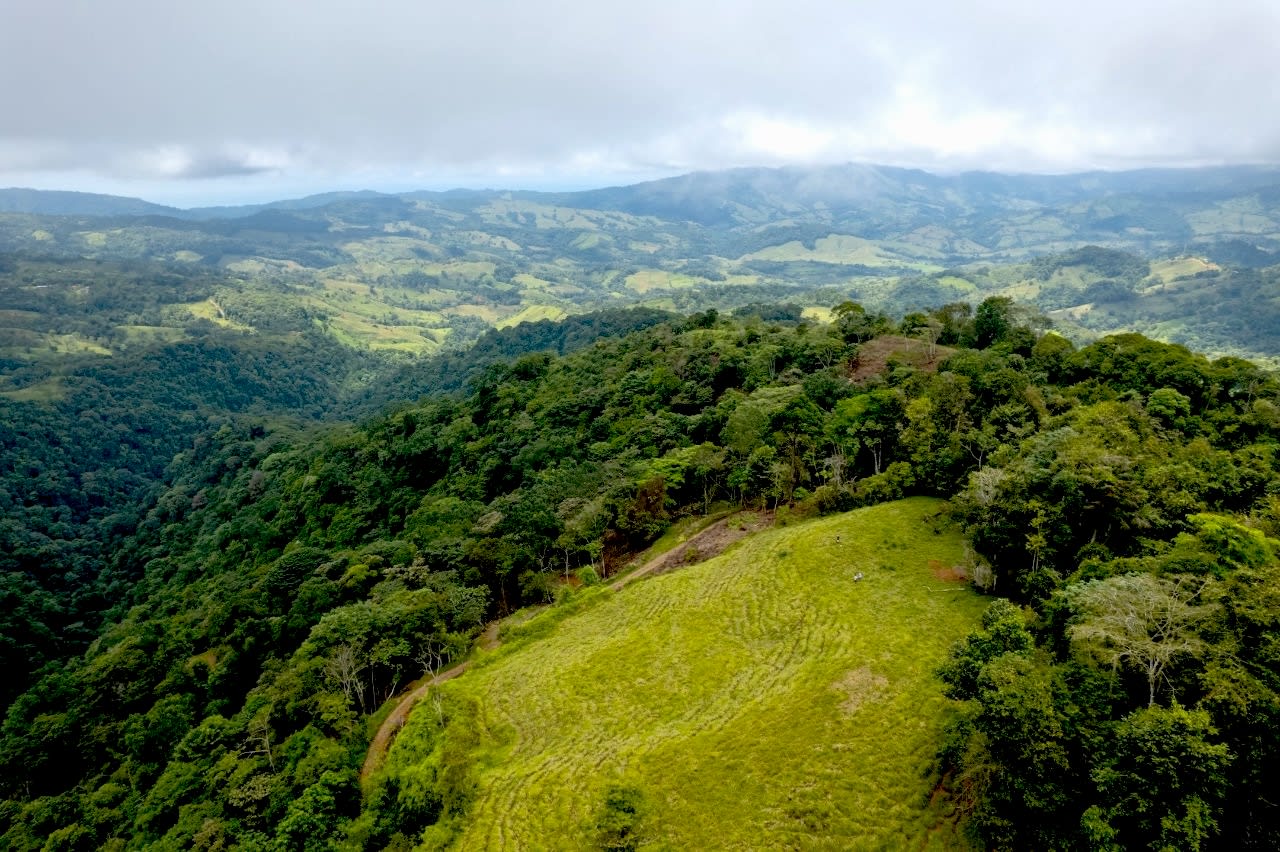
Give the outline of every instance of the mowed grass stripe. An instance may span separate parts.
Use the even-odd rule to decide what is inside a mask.
[[[929,562],[958,563],[964,543],[956,530],[936,526],[940,501],[917,498],[757,533],[710,561],[638,583],[561,623],[551,635],[442,687],[478,698],[489,737],[479,791],[457,849],[591,849],[590,825],[610,782],[641,788],[650,804],[644,832],[653,848],[740,849],[956,848],[962,845],[941,803],[930,804],[932,762],[949,712],[933,673],[952,643],[973,629],[986,602],[962,586],[935,578]]]

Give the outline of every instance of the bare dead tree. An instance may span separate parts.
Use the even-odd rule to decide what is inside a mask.
[[[824,466],[830,471],[834,487],[838,489],[843,487],[843,475],[846,465],[846,458],[841,448],[836,447],[832,455],[823,460]]]
[[[271,748],[271,730],[267,716],[259,716],[251,722],[246,739],[241,746],[240,755],[243,757],[257,755],[263,755],[267,757],[270,769],[274,773],[274,763]]]
[[[426,694],[432,701],[433,708],[439,721],[443,722],[443,704],[440,694],[434,686],[434,682],[444,669],[445,665],[450,660],[449,649],[444,643],[433,638],[428,640],[418,654],[415,659],[423,669],[423,676],[427,679],[428,687]]]
[[[365,712],[364,686],[361,675],[365,667],[361,662],[359,653],[353,644],[348,643],[338,647],[324,665],[324,675],[329,682],[341,688],[349,704],[358,703],[361,712]]]
[[[1183,578],[1172,580],[1148,574],[1129,574],[1083,583],[1068,592],[1069,600],[1082,618],[1070,629],[1071,639],[1117,668],[1128,665],[1142,672],[1149,687],[1149,707],[1155,704],[1158,684],[1165,679],[1166,668],[1179,657],[1199,653],[1204,644],[1195,628],[1213,610],[1213,605],[1196,603],[1211,580]]]
[[[415,660],[422,668],[424,678],[431,679],[437,677],[449,660],[448,650],[443,643],[433,638],[428,640],[416,655]]]
[[[964,547],[964,554],[961,562],[961,566],[970,582],[976,587],[985,593],[993,592],[996,585],[997,578],[990,563],[975,551],[967,541]]]

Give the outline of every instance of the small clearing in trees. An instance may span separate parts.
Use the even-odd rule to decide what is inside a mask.
[[[927,372],[935,372],[940,363],[958,350],[949,347],[934,345],[931,354],[929,344],[919,339],[896,335],[885,335],[866,342],[860,345],[856,356],[852,363],[850,379],[857,384],[887,372],[890,360],[894,360]]]

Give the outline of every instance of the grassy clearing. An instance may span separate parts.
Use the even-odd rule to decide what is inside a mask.
[[[536,291],[548,291],[556,286],[555,282],[549,281],[538,277],[528,273],[518,273],[512,277],[512,282],[516,284],[523,290]]]
[[[654,269],[644,269],[627,276],[624,287],[636,293],[643,294],[655,290],[683,289],[706,283],[706,279],[683,274]]]
[[[61,334],[42,332],[19,327],[0,327],[0,356],[17,359],[29,363],[57,363],[69,356],[112,356],[112,351],[95,340],[75,333]]]
[[[517,325],[523,322],[534,322],[545,319],[554,321],[564,318],[567,314],[563,309],[550,305],[528,305],[518,312],[495,323],[496,327],[503,328]]]
[[[500,317],[499,311],[490,305],[474,305],[464,304],[445,309],[441,312],[446,316],[457,316],[474,317],[490,323],[495,323]]]
[[[574,249],[579,250],[587,250],[611,246],[613,242],[612,238],[607,235],[594,232],[586,233],[574,239],[571,244]]]
[[[795,261],[816,261],[840,264],[855,264],[867,266],[889,266],[904,265],[904,260],[885,251],[882,246],[872,241],[848,235],[833,234],[816,240],[813,249],[806,248],[800,241],[792,241],[781,245],[769,247],[745,256],[740,260]]]
[[[26,361],[55,361],[66,356],[110,356],[111,351],[99,342],[78,334],[58,334],[42,331],[29,331],[25,329],[4,329],[6,339],[13,343],[4,348],[4,352],[11,357],[21,357]]]
[[[430,353],[436,351],[447,335],[448,320],[442,311],[403,307],[408,291],[392,287],[374,286],[354,280],[327,277],[320,280],[320,287],[306,292],[298,297],[299,301],[315,309],[327,318],[326,327],[335,338],[350,346],[378,350],[393,350],[411,353]],[[414,301],[423,301],[421,295],[415,295]]]
[[[55,402],[66,397],[66,389],[62,378],[56,377],[20,389],[0,392],[0,396],[15,402],[31,402],[44,403]]]
[[[1247,235],[1273,235],[1280,231],[1280,224],[1271,218],[1257,197],[1243,197],[1224,201],[1211,208],[1187,214],[1186,220],[1197,237]]]
[[[1151,263],[1152,276],[1161,284],[1167,284],[1182,278],[1189,278],[1201,272],[1221,270],[1219,266],[1202,258],[1189,256],[1185,257],[1155,261]]]
[[[228,319],[225,312],[215,299],[210,298],[200,302],[190,303],[183,306],[194,318],[205,319],[225,328],[241,331],[253,331],[251,327]]]
[[[642,827],[649,848],[714,849],[952,848],[962,846],[942,802],[931,802],[932,762],[949,711],[933,673],[951,644],[972,628],[986,603],[963,586],[936,579],[929,561],[953,564],[961,558],[962,540],[956,530],[934,527],[940,501],[914,499],[761,532],[708,562],[635,584],[614,595],[593,596],[590,605],[552,624],[542,637],[444,686],[456,707],[473,706],[481,741],[477,795],[456,848],[591,849],[591,825],[608,784],[622,783],[641,790],[650,807]],[[414,717],[391,752],[423,746]]]
[[[896,335],[883,335],[860,345],[851,378],[859,382],[886,373],[891,362],[901,363],[922,370],[936,370],[941,362],[956,352],[954,348],[936,345],[931,348],[924,340]]]

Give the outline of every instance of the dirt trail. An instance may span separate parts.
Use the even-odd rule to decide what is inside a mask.
[[[669,551],[650,560],[639,568],[610,583],[610,588],[616,591],[641,578],[666,572],[688,564],[704,561],[718,555],[738,540],[771,524],[773,520],[773,512],[763,512],[753,514],[739,513],[715,522]]]
[[[469,659],[443,671],[413,688],[401,698],[392,712],[380,726],[371,742],[360,772],[360,780],[364,781],[371,773],[381,766],[394,737],[406,723],[409,715],[415,705],[434,686],[459,676],[471,666]]]
[[[738,540],[771,524],[773,520],[773,512],[763,512],[752,515],[740,513],[715,522],[669,551],[648,561],[639,568],[609,584],[610,589],[616,591],[642,578],[662,573],[716,556]],[[472,666],[469,660],[457,664],[422,682],[411,687],[380,726],[371,742],[359,775],[362,782],[381,766],[396,734],[404,727],[412,710],[431,688],[461,675]],[[482,650],[491,650],[499,646],[499,621],[488,625],[476,642]]]

